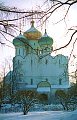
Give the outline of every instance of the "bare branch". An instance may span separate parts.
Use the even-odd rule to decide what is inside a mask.
[[[0,32],[2,35],[6,40],[7,41],[11,43],[12,43],[12,42],[8,40],[2,32]]]
[[[62,19],[55,23],[56,24],[66,19],[66,17],[68,13],[71,6],[69,6],[66,12],[64,17]]]
[[[6,32],[7,31],[0,30],[0,31],[9,35],[12,37],[16,37],[10,33]]]
[[[63,5],[70,5],[70,6],[76,3],[77,3],[77,0],[67,0],[63,2],[60,0],[50,0],[52,3],[53,1],[59,3]]]
[[[77,40],[77,38],[76,38],[73,44],[73,47],[70,54],[69,61],[70,61],[72,53],[73,53],[75,44]]]
[[[54,50],[53,51],[53,52],[64,48],[68,46],[71,42],[73,37],[77,32],[77,30],[74,30],[76,31],[72,33],[74,34],[72,34],[70,39],[68,43],[65,45],[61,47]]]

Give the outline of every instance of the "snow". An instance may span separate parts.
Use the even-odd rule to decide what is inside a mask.
[[[26,85],[26,88],[37,88],[37,85]]]
[[[63,88],[61,89],[65,88],[69,88],[71,86],[69,85],[52,85],[52,88]]]
[[[3,113],[5,114],[0,114],[0,120],[77,120],[77,110],[75,111],[70,112],[58,111],[50,111],[36,112],[30,112],[26,115],[22,115],[24,114],[20,112],[18,113],[5,113],[7,114]]]
[[[50,87],[41,87],[37,88],[37,91],[40,92],[50,92]]]

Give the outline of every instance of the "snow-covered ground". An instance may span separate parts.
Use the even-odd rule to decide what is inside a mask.
[[[1,114],[0,115],[0,120],[77,120],[77,110],[75,111],[70,112],[56,111],[50,111],[36,112],[30,112],[26,115],[22,115],[24,114],[20,112],[21,113],[9,113],[3,114],[5,113]]]

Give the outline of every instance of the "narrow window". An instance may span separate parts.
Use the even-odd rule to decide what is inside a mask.
[[[24,54],[24,48],[23,50],[23,56]]]
[[[19,64],[19,59],[18,61],[18,66]]]
[[[48,78],[46,78],[46,81],[48,81]]]
[[[48,60],[46,60],[45,63],[46,65],[48,62]]]
[[[20,54],[20,48],[19,50],[19,56]]]
[[[18,51],[17,47],[16,50],[16,56],[18,52]]]
[[[59,60],[59,66],[60,64],[60,58]]]
[[[31,79],[31,85],[33,85],[33,79]]]
[[[60,77],[59,81],[59,85],[62,85],[62,79]]]
[[[31,58],[31,66],[33,62],[33,61]]]

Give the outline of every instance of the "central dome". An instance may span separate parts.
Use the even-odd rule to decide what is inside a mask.
[[[24,33],[23,35],[28,39],[31,40],[37,40],[42,36],[41,32],[38,31],[34,26],[34,21],[31,21],[31,28],[25,32]]]

